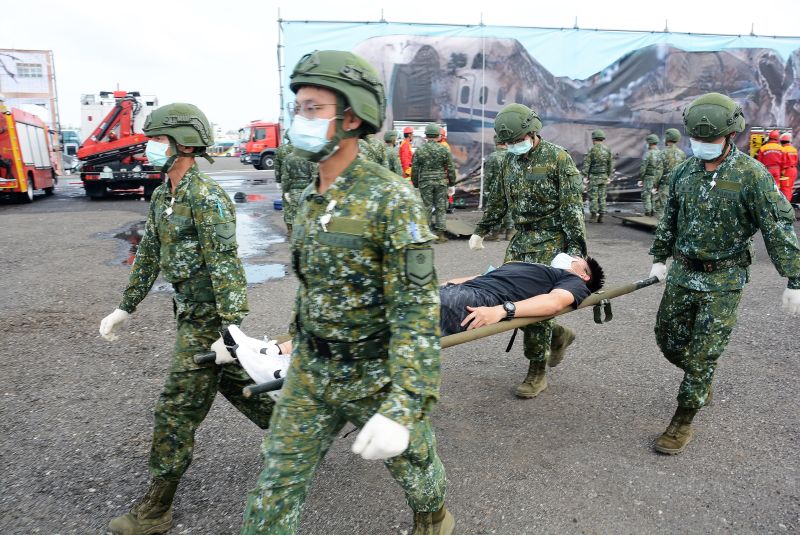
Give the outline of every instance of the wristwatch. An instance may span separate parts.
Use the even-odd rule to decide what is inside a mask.
[[[516,310],[516,308],[513,302],[508,301],[503,303],[503,309],[505,310],[506,314],[505,320],[509,320],[514,318]]]

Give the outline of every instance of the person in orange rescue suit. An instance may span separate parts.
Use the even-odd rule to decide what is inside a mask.
[[[761,146],[757,155],[756,159],[764,165],[773,177],[780,190],[781,184],[780,177],[783,164],[784,154],[781,146],[778,141],[779,139],[779,133],[776,129],[769,132],[767,143]]]
[[[798,150],[792,144],[792,134],[787,132],[780,136],[780,142],[784,156],[781,171],[780,181],[778,187],[787,199],[791,202],[795,183],[797,178]]]
[[[404,138],[399,147],[399,155],[403,172],[403,176],[410,179],[411,173],[411,166],[413,154],[412,148],[413,134],[413,128],[409,126],[404,128],[403,133]]]
[[[446,131],[443,127],[441,128],[440,129],[440,136],[439,143],[452,152],[452,151],[448,142],[447,141],[447,135]]]

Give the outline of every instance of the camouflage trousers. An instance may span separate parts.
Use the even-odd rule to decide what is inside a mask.
[[[668,183],[660,184],[656,194],[654,194],[653,203],[653,211],[656,218],[659,219],[662,217],[666,204],[669,192],[669,187]]]
[[[288,535],[296,533],[299,520],[314,473],[336,436],[348,421],[361,428],[378,410],[389,394],[391,384],[386,382],[388,367],[383,359],[374,359],[345,361],[320,357],[313,352],[306,337],[300,332],[295,336],[292,363],[271,423],[271,429],[262,446],[262,454],[265,465],[254,490],[249,493],[241,535]],[[411,432],[409,446],[402,455],[383,461],[391,475],[403,488],[407,502],[415,512],[432,512],[443,507],[446,487],[445,471],[436,451],[436,438],[427,417],[417,421]],[[355,498],[340,495],[329,498],[339,500],[343,506]]]
[[[595,177],[589,176],[589,183],[588,195],[590,213],[597,213],[604,214],[607,212],[606,208],[607,186],[607,181],[606,177]]]
[[[523,231],[518,231],[510,242],[503,262],[516,261],[549,264],[556,255],[565,250],[565,240],[562,233],[554,233],[552,239],[542,242],[531,233]],[[548,320],[523,327],[523,348],[525,357],[534,362],[546,362],[549,354],[551,338],[554,334],[558,335],[564,329],[553,320]],[[531,243],[532,238],[537,243]]]
[[[642,179],[643,187],[641,196],[644,207],[644,212],[649,213],[653,211],[653,197],[652,190],[654,186],[654,176],[646,176]]]
[[[283,219],[285,224],[292,225],[296,215],[302,193],[305,188],[301,189],[289,189],[290,202],[287,202],[284,197],[282,206],[283,212]]]
[[[446,231],[446,212],[448,204],[448,199],[447,192],[448,186],[442,183],[428,182],[430,183],[421,183],[419,187],[421,197],[425,210],[428,215],[430,227],[435,231]]]
[[[657,314],[655,329],[656,341],[667,360],[684,371],[684,377],[679,389],[677,400],[680,407],[698,409],[704,406],[717,364],[718,359],[727,345],[737,318],[737,312],[742,290],[702,292],[688,289],[668,281]]]
[[[218,391],[242,413],[262,429],[267,429],[274,404],[269,396],[246,398],[242,395],[242,387],[254,383],[238,365],[196,365],[191,358],[197,353],[206,352],[219,335],[221,325],[214,302],[191,302],[176,293],[175,304],[177,320],[177,336],[169,374],[155,408],[153,439],[149,462],[150,475],[155,478],[180,479],[191,463],[195,433],[207,414]]]

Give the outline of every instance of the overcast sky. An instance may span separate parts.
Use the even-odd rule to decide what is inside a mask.
[[[72,2],[37,0],[7,0],[1,9],[0,48],[51,49],[54,53],[62,125],[80,126],[80,95],[118,88],[157,95],[161,104],[177,101],[193,102],[225,130],[236,129],[252,119],[277,119],[279,106],[276,51],[279,17],[288,20],[310,20],[377,21],[382,16],[390,22],[418,22],[476,24],[483,18],[484,24],[550,27],[572,27],[577,15],[579,28],[662,31],[667,20],[669,29],[676,32],[749,34],[753,23],[756,35],[800,36],[800,12],[785,7],[797,1],[769,3],[738,0],[707,2],[701,0],[651,1],[573,0],[565,4],[509,0],[498,2],[409,0],[336,2],[316,0],[163,1],[143,0],[124,4],[87,0]]]

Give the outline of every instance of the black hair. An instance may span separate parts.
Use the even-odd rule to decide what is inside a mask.
[[[598,291],[604,286],[605,278],[603,269],[600,265],[594,258],[587,256],[585,259],[589,267],[590,273],[590,278],[586,283],[589,290],[593,293]]]

